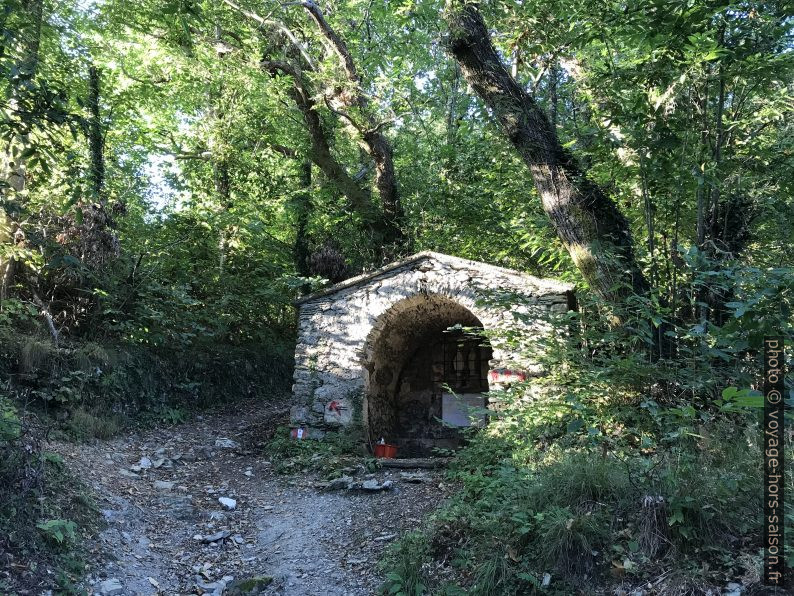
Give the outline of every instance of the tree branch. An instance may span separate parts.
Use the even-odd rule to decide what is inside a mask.
[[[282,73],[291,76],[294,85],[288,92],[294,103],[302,115],[309,134],[311,145],[311,159],[325,175],[345,196],[349,200],[352,207],[360,212],[365,218],[372,215],[372,204],[369,193],[360,187],[351,177],[343,165],[336,160],[332,154],[327,136],[308,89],[309,82],[304,78],[302,72],[293,64],[283,61],[263,60],[260,65],[272,75]]]
[[[313,61],[303,46],[290,29],[280,22],[262,17],[256,13],[246,10],[232,0],[221,0],[228,6],[237,12],[258,23],[262,26],[273,27],[285,36],[291,44],[299,53],[305,62],[311,69],[315,69]]]
[[[407,240],[402,229],[405,218],[399,195],[391,145],[386,137],[380,130],[383,124],[378,122],[368,109],[368,100],[361,88],[361,80],[356,69],[354,61],[346,44],[325,19],[319,7],[312,0],[308,0],[301,3],[322,34],[326,45],[338,56],[346,77],[353,90],[351,94],[342,89],[333,93],[333,99],[339,105],[328,108],[349,122],[352,133],[359,138],[363,147],[375,163],[375,185],[378,191],[384,216],[383,242],[396,248],[398,253]],[[365,121],[363,124],[355,122],[349,114],[340,108],[352,108],[358,109]]]

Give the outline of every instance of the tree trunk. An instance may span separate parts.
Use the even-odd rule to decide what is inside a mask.
[[[293,254],[297,272],[301,277],[310,277],[309,262],[309,249],[308,226],[311,204],[310,190],[311,184],[311,162],[308,161],[301,164],[301,180],[302,192],[297,201],[297,215],[296,236],[295,243],[293,247]],[[303,288],[304,291],[308,291],[308,288]]]
[[[556,131],[558,116],[558,97],[559,69],[558,60],[556,56],[550,59],[553,61],[550,67],[549,74],[549,91],[550,117],[552,130]]]
[[[359,184],[333,155],[329,141],[314,99],[314,91],[309,80],[298,67],[291,63],[281,61],[263,60],[260,65],[272,75],[282,73],[291,76],[294,86],[287,91],[302,115],[308,131],[311,145],[310,158],[331,183],[347,198],[350,206],[359,213],[373,235],[380,240],[375,247],[375,260],[379,262],[392,255],[388,247],[401,244],[394,240],[396,231],[400,231],[402,227],[393,225],[393,221],[401,221],[402,211],[387,210],[388,202],[383,204],[383,212],[378,212],[373,203],[371,192]],[[382,180],[389,175],[394,180],[393,166],[384,165],[380,170],[376,161],[376,175]],[[391,147],[387,144],[378,146],[378,150],[389,155],[389,164]]]
[[[24,48],[21,61],[16,65],[19,79],[26,81],[34,79],[38,70],[39,53],[43,15],[43,0],[29,0],[24,5],[26,14],[30,17],[29,27],[22,29],[22,36]],[[25,163],[22,157],[14,157],[9,151],[2,159],[0,175],[6,188],[0,185],[0,199],[5,198],[9,189],[19,192],[25,189]],[[0,306],[7,297],[14,278],[16,263],[13,257],[5,254],[5,249],[0,249]],[[18,225],[0,203],[0,245],[6,248],[16,243]],[[15,97],[19,92],[18,88],[13,88],[8,103],[11,107],[16,103]]]
[[[370,219],[375,215],[372,206],[370,193],[358,185],[345,168],[332,154],[330,144],[312,96],[312,89],[309,82],[298,67],[288,62],[269,60],[263,60],[260,66],[274,76],[281,73],[291,76],[294,85],[288,92],[291,98],[302,115],[308,131],[311,145],[311,159],[325,175],[349,201],[350,205],[366,219]]]
[[[219,160],[214,161],[213,165],[216,190],[221,207],[221,213],[228,212],[232,206],[231,195],[231,182],[228,162],[224,156]],[[219,253],[219,261],[218,265],[219,277],[223,278],[225,265],[228,239],[228,229],[221,220],[218,245]]]
[[[315,23],[323,36],[327,47],[338,57],[346,78],[352,89],[340,88],[332,92],[332,108],[348,122],[348,127],[375,164],[375,186],[378,192],[383,212],[382,239],[385,255],[391,258],[398,256],[408,242],[403,230],[405,217],[399,194],[391,144],[381,130],[383,124],[377,121],[369,106],[369,100],[361,88],[361,79],[357,71],[354,61],[345,41],[339,36],[325,19],[319,7],[313,1],[305,1],[300,3]],[[357,114],[342,112],[352,107]]]
[[[88,127],[88,137],[91,162],[91,180],[93,192],[100,204],[104,204],[104,181],[105,177],[104,140],[100,110],[100,72],[93,64],[89,68],[89,82],[88,105],[90,116]]]
[[[634,257],[632,239],[628,222],[601,188],[587,178],[568,151],[562,147],[548,119],[535,102],[508,72],[490,41],[489,33],[481,15],[474,5],[448,2],[445,16],[451,29],[446,46],[460,66],[466,80],[490,110],[530,170],[544,209],[551,220],[560,238],[592,290],[611,303],[621,303],[632,294],[646,295],[649,290],[648,283]]]
[[[296,86],[290,93],[303,116],[310,134],[312,149],[311,159],[348,199],[353,207],[362,213],[376,239],[375,251],[377,262],[396,256],[408,249],[409,240],[404,233],[404,211],[400,200],[391,144],[381,130],[386,122],[377,122],[364,94],[354,61],[345,42],[328,23],[318,5],[310,0],[295,2],[304,8],[319,29],[324,46],[338,58],[348,85],[326,87],[322,94],[314,93],[312,79],[303,76],[303,71],[316,72],[314,62],[296,36],[282,23],[244,9],[232,0],[222,0],[226,5],[263,26],[272,27],[285,39],[281,47],[289,61],[262,59],[261,66],[272,74],[279,71],[292,76]],[[371,193],[361,188],[332,154],[316,108],[317,96],[323,96],[334,114],[344,120],[346,127],[375,164],[375,184],[382,208],[379,215],[371,207]],[[341,110],[353,108],[347,112]]]
[[[9,291],[13,280],[15,260],[9,255],[5,255],[5,250],[10,250],[13,244],[13,231],[14,225],[10,217],[6,214],[5,210],[0,207],[0,308],[2,308],[2,304],[8,297]]]

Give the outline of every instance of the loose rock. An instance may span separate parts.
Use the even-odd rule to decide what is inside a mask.
[[[220,438],[216,439],[215,443],[215,447],[230,449],[236,449],[240,447],[239,443],[231,439],[223,437],[225,438]]]
[[[201,539],[202,542],[207,544],[219,541],[228,538],[231,534],[231,532],[227,530],[222,530],[211,535],[205,536]]]
[[[236,500],[231,498],[225,497],[219,497],[218,501],[225,509],[230,511],[235,510],[237,504]]]
[[[109,579],[102,582],[99,587],[99,593],[105,596],[114,596],[123,593],[123,587],[121,583],[118,579],[112,578],[114,579]]]
[[[349,489],[354,480],[348,476],[343,476],[332,480],[326,485],[326,490],[336,490]]]
[[[742,586],[735,582],[729,582],[725,587],[723,592],[723,596],[741,596],[742,592]]]
[[[401,480],[412,483],[422,483],[428,481],[429,477],[425,474],[412,472],[401,472],[400,475]]]
[[[371,492],[377,492],[391,489],[393,484],[392,480],[387,480],[379,484],[377,480],[366,480],[358,485],[350,488],[360,488],[360,490]]]
[[[397,535],[393,533],[389,534],[384,534],[374,538],[375,541],[382,542],[389,541],[395,538]]]
[[[170,481],[166,481],[156,480],[154,483],[154,488],[159,491],[170,491],[175,487],[175,482]]]

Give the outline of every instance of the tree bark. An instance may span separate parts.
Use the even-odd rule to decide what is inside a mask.
[[[573,260],[594,292],[614,304],[622,303],[631,294],[647,295],[649,286],[634,257],[633,244],[628,222],[601,188],[586,177],[572,156],[560,143],[547,117],[530,96],[507,71],[491,42],[485,23],[476,6],[449,1],[444,15],[451,29],[446,47],[460,66],[466,80],[492,113],[530,170],[544,209]]]
[[[403,230],[405,217],[400,198],[391,144],[382,131],[382,123],[377,122],[369,107],[369,101],[361,88],[361,80],[350,52],[344,40],[339,36],[325,19],[319,6],[311,1],[305,1],[301,4],[315,23],[323,36],[327,46],[338,57],[350,88],[339,88],[333,91],[332,96],[333,109],[350,124],[352,134],[357,135],[360,143],[375,164],[375,184],[383,211],[383,243],[394,248],[385,252],[391,257],[396,257],[408,242]],[[340,112],[351,108],[358,114]]]
[[[0,206],[0,308],[2,308],[2,304],[8,297],[9,291],[13,280],[15,261],[10,255],[6,255],[5,251],[10,250],[13,244],[14,228],[14,224],[4,209]]]
[[[221,206],[221,213],[228,212],[232,206],[231,195],[231,181],[228,160],[223,156],[221,159],[213,161],[215,187]],[[226,259],[226,252],[228,240],[228,229],[221,220],[218,245],[219,255],[218,267],[219,277],[223,278]]]
[[[38,70],[39,54],[43,16],[43,0],[28,0],[24,5],[26,14],[30,17],[29,31],[23,31],[22,39],[24,47],[21,61],[17,64],[18,78],[29,81],[34,79]],[[6,188],[0,185],[0,198],[4,198],[10,188],[17,192],[24,190],[26,179],[24,159],[7,152],[2,159],[0,176]],[[7,297],[14,278],[16,262],[12,256],[7,256],[0,249],[0,306]],[[18,225],[0,203],[0,246],[8,247],[17,243]],[[14,88],[8,103],[11,106],[15,105],[19,90]]]
[[[282,73],[291,77],[293,81],[293,86],[289,91],[289,95],[301,113],[309,133],[311,148],[311,159],[325,175],[349,201],[351,206],[368,219],[374,215],[370,194],[356,183],[344,167],[332,154],[328,139],[311,93],[308,82],[299,68],[289,63],[264,59],[260,65],[272,75]]]
[[[301,164],[301,184],[302,190],[297,202],[297,215],[296,236],[293,248],[293,254],[297,272],[302,277],[310,277],[309,260],[309,244],[308,229],[309,217],[311,209],[311,197],[310,193],[311,181],[311,162],[307,161]],[[308,292],[308,288],[304,287],[303,290]]]
[[[105,164],[104,157],[104,138],[100,110],[100,72],[93,63],[89,68],[89,82],[88,105],[90,116],[88,127],[88,138],[91,161],[91,180],[93,192],[100,204],[104,203]]]
[[[559,69],[558,60],[556,56],[550,59],[553,60],[549,72],[549,87],[550,117],[552,129],[556,131],[558,116],[558,97]]]
[[[375,184],[382,207],[381,214],[372,209],[372,193],[360,187],[347,171],[333,156],[317,110],[314,90],[310,80],[301,71],[317,72],[314,63],[304,46],[285,24],[244,9],[232,0],[221,0],[228,6],[263,26],[274,28],[286,40],[281,46],[290,61],[263,59],[261,66],[272,74],[280,71],[293,77],[295,88],[290,95],[301,112],[310,134],[312,149],[311,160],[349,200],[353,208],[363,215],[377,240],[375,248],[376,260],[397,256],[407,248],[408,240],[403,230],[405,217],[399,194],[391,144],[381,130],[384,124],[376,122],[367,106],[368,100],[362,90],[354,61],[344,41],[326,21],[319,7],[313,1],[301,1],[294,3],[304,8],[318,27],[325,46],[339,58],[348,84],[324,90],[325,98],[334,114],[344,120],[346,127],[375,164]],[[351,114],[341,110],[352,106]]]

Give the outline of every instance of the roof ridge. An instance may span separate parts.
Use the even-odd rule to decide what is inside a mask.
[[[417,261],[429,258],[448,263],[452,261],[481,269],[485,268],[520,277],[537,282],[551,282],[562,285],[569,285],[554,279],[540,278],[521,271],[500,266],[428,250],[422,251],[387,264],[371,271],[365,272],[327,287],[295,300],[294,304],[299,305],[355,286],[396,269],[403,267]]]

